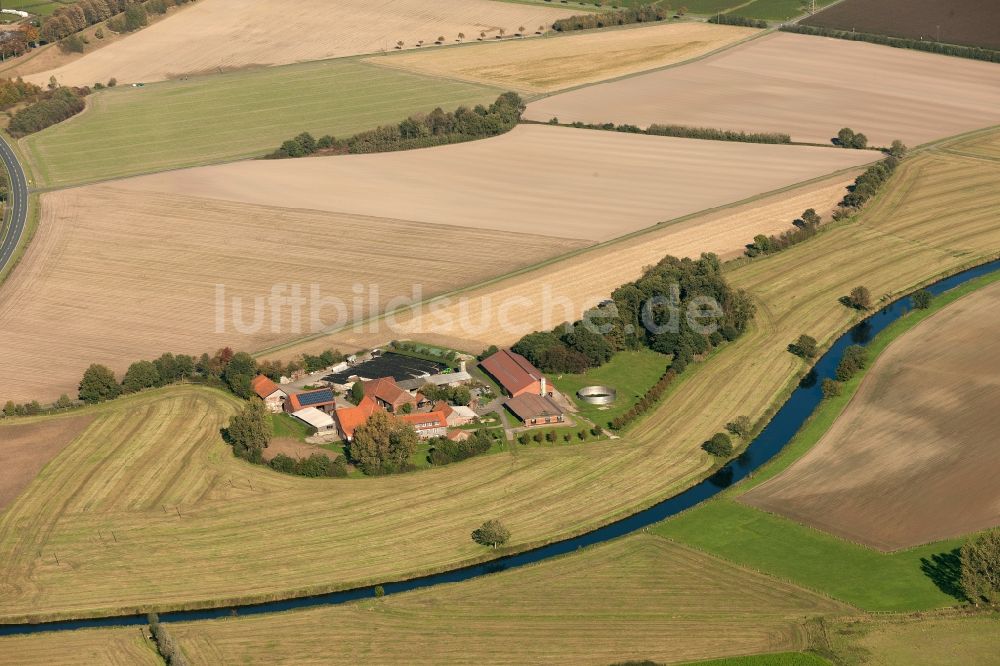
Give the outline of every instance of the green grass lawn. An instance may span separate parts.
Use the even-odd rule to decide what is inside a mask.
[[[846,407],[865,375],[864,370],[845,384],[842,395],[824,402],[783,451],[772,462],[749,479],[716,498],[666,521],[653,528],[657,533],[730,560],[825,593],[866,610],[883,611],[917,611],[957,605],[962,599],[944,590],[954,586],[953,571],[942,565],[954,562],[954,551],[963,543],[962,539],[949,540],[891,553],[883,553],[745,505],[735,500],[744,492],[781,472],[803,455],[820,439]],[[972,291],[1000,280],[999,272],[969,282],[935,298],[929,309],[911,312],[882,331],[868,346],[871,363],[894,340],[937,311]]]
[[[303,131],[344,136],[402,119],[415,112],[427,112],[438,106],[446,109],[493,101],[502,91],[489,87],[422,76],[350,60],[335,60],[211,75],[147,85],[141,88],[122,87],[96,92],[88,98],[88,107],[81,115],[21,140],[31,159],[38,186],[62,186],[153,171],[259,156],[276,149],[282,141]]]
[[[669,362],[669,356],[647,349],[642,350],[619,352],[606,364],[582,374],[553,377],[552,381],[558,390],[573,399],[581,414],[600,426],[607,427],[609,422],[629,410],[663,374]],[[617,399],[615,403],[605,408],[584,403],[576,395],[576,391],[588,385],[606,385],[617,389]]]
[[[285,438],[303,441],[312,434],[309,426],[287,413],[271,414],[273,430],[273,436],[276,438]]]
[[[3,0],[0,5],[4,9],[11,9],[23,11],[42,16],[47,16],[53,13],[53,11],[61,6],[67,6],[73,3],[66,1],[62,2],[50,0]],[[8,14],[0,14],[4,21],[15,20],[21,20],[16,15]]]
[[[780,21],[790,19],[808,13],[812,3],[808,0],[754,0],[750,5],[737,9],[731,13],[737,15],[774,21]],[[829,4],[835,0],[816,0],[817,9]]]

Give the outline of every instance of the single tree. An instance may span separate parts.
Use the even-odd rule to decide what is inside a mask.
[[[358,379],[352,386],[350,392],[351,400],[355,405],[359,404],[364,397],[364,382]]]
[[[889,150],[889,154],[893,157],[898,159],[902,159],[906,154],[908,149],[906,145],[901,141],[897,139],[893,141],[891,145]]]
[[[519,26],[518,31],[518,36],[523,36],[523,35],[526,30],[527,29],[523,26]]]
[[[504,526],[502,522],[496,519],[491,519],[486,521],[478,528],[471,533],[472,540],[481,545],[490,546],[495,549],[503,545],[509,541],[511,535],[509,530]]]
[[[138,361],[130,365],[123,379],[122,385],[125,393],[133,393],[144,389],[153,387],[158,385],[160,381],[160,375],[156,367],[152,362],[146,361]]]
[[[466,36],[464,32],[459,32],[458,35],[458,41],[460,42],[464,40]]]
[[[852,138],[850,147],[856,149],[865,149],[867,146],[867,137],[862,133],[856,133]]]
[[[121,389],[112,371],[104,365],[92,364],[85,372],[78,389],[78,395],[81,400],[89,404],[97,403],[116,398],[120,395]]]
[[[3,409],[3,413],[5,417],[14,417],[17,413],[17,405],[12,401],[8,400]]]
[[[816,227],[821,223],[821,216],[819,216],[813,208],[809,208],[801,214],[801,219],[807,226]]]
[[[416,450],[418,442],[418,437],[413,427],[398,420],[386,412],[377,409],[367,421],[356,429],[349,447],[350,457],[361,470],[370,475],[391,473],[403,470]]]
[[[796,341],[790,344],[788,348],[790,352],[805,359],[813,359],[818,353],[817,341],[812,337],[808,335],[802,334]]]
[[[852,146],[855,132],[851,128],[845,127],[838,131],[837,139],[837,143],[842,147],[848,148]]]
[[[249,354],[245,352],[236,352],[231,357],[223,372],[222,378],[234,394],[247,400],[252,395],[251,383],[257,373],[257,365],[255,359]]]
[[[405,45],[403,40],[399,40],[396,44],[396,49],[402,49],[404,46]]]
[[[67,409],[73,406],[73,402],[66,393],[62,393],[54,404],[57,409]]]
[[[993,528],[966,542],[962,547],[960,552],[962,588],[968,600],[976,606],[1000,606],[1000,528]]]
[[[247,405],[237,414],[231,417],[225,433],[237,456],[256,463],[261,462],[263,449],[267,447],[273,434],[272,421],[265,405],[259,398],[253,397]]]
[[[850,306],[859,310],[868,310],[871,306],[871,295],[869,290],[863,286],[856,286],[850,293],[847,300]]]
[[[920,289],[912,295],[912,301],[915,308],[920,309],[926,309],[930,307],[933,299],[933,295],[928,289]]]
[[[733,435],[745,440],[749,437],[752,431],[752,423],[750,417],[744,415],[738,417],[726,425],[726,430]]]
[[[842,384],[834,379],[827,378],[822,381],[821,388],[823,397],[827,399],[841,395],[842,389]]]
[[[734,450],[731,438],[725,433],[720,432],[715,434],[707,441],[703,445],[703,449],[712,455],[718,457],[727,457],[731,456]]]

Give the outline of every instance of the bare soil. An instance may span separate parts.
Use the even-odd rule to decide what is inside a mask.
[[[737,46],[694,63],[563,93],[531,103],[526,114],[529,119],[544,121],[556,116],[562,121],[634,123],[643,127],[655,123],[788,133],[795,140],[828,144],[845,125],[865,134],[872,145],[887,145],[896,138],[913,145],[1000,123],[1000,68],[996,64],[870,44],[779,32]]]
[[[992,285],[969,295],[926,320],[891,345],[879,358],[846,410],[808,454],[782,474],[741,496],[747,503],[882,550],[893,550],[964,534],[1000,524],[1000,447],[995,446],[997,407],[1000,402],[1000,341],[995,334],[1000,321],[1000,285]]]
[[[0,426],[0,459],[3,463],[0,467],[0,511],[6,508],[37,475],[40,470],[83,431],[93,420],[93,415],[77,415]]]

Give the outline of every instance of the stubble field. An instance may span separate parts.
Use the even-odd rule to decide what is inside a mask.
[[[88,107],[80,115],[21,140],[39,186],[63,186],[159,170],[260,156],[274,150],[286,139],[306,130],[318,137],[328,133],[341,137],[403,119],[412,114],[428,112],[438,106],[451,110],[458,106],[493,102],[502,90],[477,85],[421,76],[345,60],[230,73],[151,85],[141,88],[120,87],[93,93],[87,100]]]
[[[1000,253],[1000,232],[994,219],[1000,195],[992,185],[1000,175],[1000,164],[944,154],[922,153],[907,160],[874,207],[853,223],[842,225],[782,253],[729,272],[729,280],[757,298],[760,312],[750,332],[685,373],[657,409],[617,440],[554,448],[518,450],[516,455],[490,456],[413,474],[362,480],[309,480],[282,476],[234,460],[218,438],[218,430],[235,401],[204,389],[181,387],[145,394],[106,407],[118,418],[57,458],[0,520],[0,556],[6,563],[0,588],[0,617],[111,612],[156,603],[160,608],[353,587],[455,567],[489,555],[469,539],[469,532],[486,518],[501,517],[513,533],[511,547],[519,549],[584,531],[679,491],[704,475],[712,464],[700,443],[738,414],[761,417],[804,368],[785,346],[805,329],[823,341],[846,329],[857,316],[836,300],[861,282],[878,297],[902,293],[923,282]],[[136,464],[110,466],[105,460],[117,449]],[[119,540],[112,546],[97,533],[113,529]],[[98,468],[94,475],[80,474],[82,464]],[[182,465],[180,473],[162,470],[168,465]],[[108,584],[125,575],[129,584]]]
[[[895,138],[914,145],[1000,123],[1000,69],[995,64],[856,42],[778,32],[690,64],[559,94],[531,103],[525,117],[543,122],[557,116],[561,122],[630,123],[642,126],[658,123],[789,133],[794,140],[828,144],[845,125],[867,135],[872,145],[887,145]]]
[[[169,630],[193,664],[416,663],[611,663],[625,658],[685,661],[713,656],[798,649],[805,645],[804,617],[851,613],[848,607],[809,592],[720,562],[657,537],[636,536],[532,567],[449,586],[334,607],[208,622],[169,624]],[[0,653],[19,658],[18,665],[45,663],[34,656],[71,658],[102,634],[109,639],[108,653],[116,650],[121,639],[138,637],[134,630],[101,630],[44,636],[0,638]],[[330,640],[329,627],[336,627],[337,640]],[[727,636],[720,646],[719,634]]]
[[[332,6],[325,0],[297,0],[293,7],[264,0],[201,0],[193,6],[120,41],[53,70],[31,75],[26,78],[44,86],[52,75],[64,85],[90,85],[116,76],[120,82],[147,82],[254,66],[285,64],[392,50],[400,39],[410,48],[421,40],[430,45],[441,35],[451,42],[463,31],[472,40],[485,30],[492,39],[502,27],[510,35],[523,25],[533,32],[542,24],[548,28],[556,19],[574,14],[569,9],[481,0],[343,0]]]
[[[43,467],[86,428],[90,421],[88,416],[68,416],[61,418],[37,419],[29,423],[3,424],[0,428],[0,457],[4,461],[0,473],[0,513],[4,510],[31,481]]]
[[[21,265],[0,291],[0,335],[4,340],[4,362],[10,381],[0,392],[0,401],[53,400],[65,391],[73,396],[82,371],[95,361],[122,373],[131,362],[166,352],[198,354],[228,345],[249,350],[265,347],[335,324],[341,312],[329,299],[340,298],[355,319],[353,298],[363,299],[362,317],[380,310],[391,298],[412,297],[417,286],[424,297],[472,284],[586,245],[574,239],[427,224],[409,221],[225,202],[176,195],[136,194],[108,184],[44,194],[41,226]],[[277,295],[292,296],[293,284],[309,303],[301,308],[296,329],[289,306],[272,317],[269,300],[274,286],[285,287]],[[218,323],[217,284],[224,289],[223,325]],[[234,298],[242,299],[242,311],[235,310]]]
[[[759,33],[757,29],[698,23],[678,23],[523,41],[508,41],[469,48],[414,52],[388,58],[376,57],[367,62],[419,73],[458,79],[530,92],[549,92],[665,66],[700,56]]]
[[[741,496],[748,504],[880,549],[893,550],[961,535],[1000,524],[1000,493],[995,480],[1000,468],[1000,452],[982,443],[989,441],[995,424],[994,409],[1000,401],[1000,343],[993,334],[1000,319],[1000,285],[985,288],[942,310],[894,343],[879,357],[846,410],[809,453],[782,474]]]
[[[144,176],[117,184],[141,197],[149,192],[179,194],[224,200],[331,211],[351,214],[600,241],[612,239],[664,221],[740,200],[878,159],[877,153],[809,147],[705,141],[535,125],[521,125],[501,136],[479,141],[401,152],[238,163]]]

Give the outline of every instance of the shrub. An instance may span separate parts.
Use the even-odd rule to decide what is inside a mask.
[[[788,350],[792,353],[805,359],[813,359],[818,353],[817,341],[813,337],[803,334],[793,343],[789,345]]]

